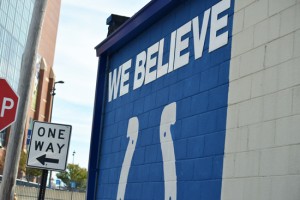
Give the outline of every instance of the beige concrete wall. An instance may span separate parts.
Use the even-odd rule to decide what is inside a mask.
[[[230,69],[230,81],[228,103],[227,126],[223,172],[222,193],[222,200],[300,200],[300,194],[300,0],[235,0],[235,9],[232,45],[232,57]]]

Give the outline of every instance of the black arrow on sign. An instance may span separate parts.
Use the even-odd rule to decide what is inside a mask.
[[[43,165],[45,165],[45,162],[52,163],[59,163],[59,159],[46,158],[46,154],[45,154],[37,158],[36,159]]]

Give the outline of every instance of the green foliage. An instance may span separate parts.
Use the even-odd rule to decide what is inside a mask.
[[[28,180],[32,181],[34,177],[38,177],[42,175],[42,170],[33,168],[26,168],[26,174],[27,180]]]
[[[25,172],[26,170],[26,164],[27,158],[27,154],[24,150],[23,152],[22,150],[19,162],[19,171],[21,171]]]
[[[76,184],[76,188],[82,190],[86,189],[87,175],[87,171],[85,168],[81,168],[79,165],[73,164],[68,164],[67,166],[67,170],[56,174],[57,178],[61,179],[67,186],[69,188],[71,188],[71,181],[74,181]]]
[[[21,154],[19,162],[19,171],[27,172],[26,173],[26,179],[30,181],[31,181],[36,177],[37,177],[41,176],[42,172],[43,171],[39,169],[29,168],[26,167],[27,155],[28,154],[24,151],[22,151]]]

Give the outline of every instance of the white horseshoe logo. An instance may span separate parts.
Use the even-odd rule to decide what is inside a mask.
[[[177,179],[176,172],[175,157],[174,146],[172,137],[171,132],[171,125],[174,125],[176,122],[176,103],[174,102],[164,107],[162,112],[160,124],[160,139],[162,154],[163,162],[164,178],[165,196],[165,200],[177,200]],[[124,160],[122,166],[119,182],[117,196],[117,200],[124,200],[129,171],[130,169],[132,158],[135,150],[138,137],[139,122],[137,117],[133,117],[129,119],[127,134],[127,137],[130,137],[126,151]]]

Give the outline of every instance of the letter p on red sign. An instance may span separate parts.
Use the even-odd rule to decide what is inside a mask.
[[[5,79],[0,78],[0,131],[4,130],[6,128],[14,122],[16,118],[17,109],[18,105],[19,98],[18,96],[11,87]]]
[[[6,109],[7,110],[11,110],[13,108],[14,104],[14,103],[13,99],[5,97],[4,96],[2,104],[0,117],[4,117]]]

